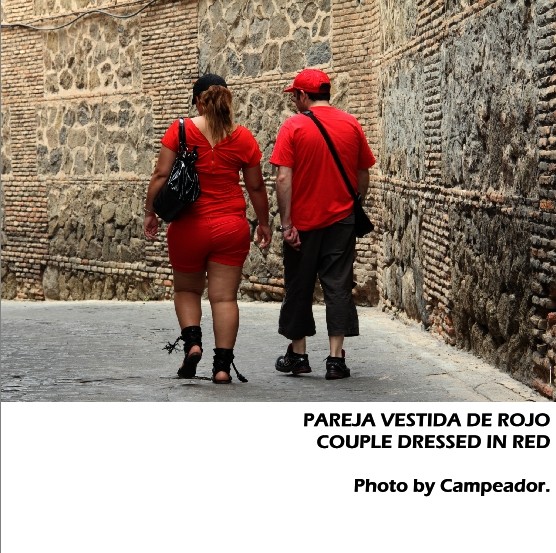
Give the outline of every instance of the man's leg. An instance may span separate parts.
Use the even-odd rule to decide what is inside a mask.
[[[342,335],[340,336],[329,336],[330,352],[331,357],[341,358],[343,356],[342,352],[343,350],[344,336]]]
[[[306,352],[306,337],[304,337],[300,339],[296,339],[292,340],[292,350],[294,353],[301,354],[305,354]]]
[[[300,232],[302,242],[300,250],[296,250],[285,244],[283,249],[285,294],[280,313],[278,333],[287,338],[298,342],[297,348],[305,346],[299,341],[308,336],[313,336],[316,332],[316,328],[312,310],[314,289],[317,275],[318,251],[320,244],[320,231]]]
[[[355,235],[352,225],[337,223],[326,229],[326,233],[322,243],[321,256],[318,269],[318,275],[323,291],[326,308],[326,318],[329,337],[336,338],[330,342],[332,356],[337,357],[342,344],[344,336],[357,336],[359,332],[358,316],[352,294],[353,278],[353,264],[355,256]]]
[[[279,333],[292,341],[286,353],[278,358],[275,365],[276,370],[283,372],[290,372],[295,375],[309,373],[311,369],[306,351],[306,337],[315,335],[316,329],[312,308],[314,288],[315,286],[319,244],[321,232],[317,231],[299,233],[302,241],[301,250],[295,250],[284,243],[284,269],[285,295],[280,312],[279,325]]]
[[[319,277],[325,298],[327,323],[329,338],[330,354],[326,362],[326,380],[346,378],[350,376],[350,370],[346,367],[343,346],[345,336],[353,336],[359,333],[357,312],[352,294],[353,276],[353,263],[355,255],[355,236],[352,225],[337,223],[327,229],[326,237],[323,241],[319,266]]]

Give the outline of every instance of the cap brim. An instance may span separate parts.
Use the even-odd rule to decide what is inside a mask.
[[[284,93],[292,92],[296,89],[292,86],[290,86],[288,87],[283,90]]]

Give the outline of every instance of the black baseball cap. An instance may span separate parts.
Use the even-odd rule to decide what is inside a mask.
[[[209,73],[202,76],[194,83],[193,88],[193,92],[192,103],[194,106],[196,98],[210,87],[210,86],[215,85],[222,86],[227,88],[227,83],[221,76],[214,74]]]

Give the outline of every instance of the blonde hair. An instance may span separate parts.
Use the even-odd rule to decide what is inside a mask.
[[[199,102],[203,109],[203,115],[205,116],[209,129],[214,140],[218,142],[231,134],[234,126],[232,103],[232,96],[229,90],[225,87],[218,85],[213,85],[199,95]]]

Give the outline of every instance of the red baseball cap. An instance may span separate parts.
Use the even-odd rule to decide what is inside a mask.
[[[295,90],[302,90],[308,93],[312,93],[329,92],[331,84],[328,76],[322,71],[318,69],[303,69],[295,78],[292,85],[285,89],[284,92],[291,92]]]

